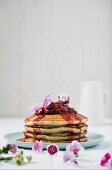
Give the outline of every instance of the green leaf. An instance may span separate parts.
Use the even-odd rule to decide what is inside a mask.
[[[11,144],[7,144],[7,146],[2,148],[1,150],[0,148],[0,154],[4,153],[7,154],[12,148]]]

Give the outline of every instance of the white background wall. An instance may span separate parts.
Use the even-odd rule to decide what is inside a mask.
[[[6,116],[10,117],[14,116],[26,116],[26,111],[31,104],[36,102],[40,102],[44,95],[49,94],[56,97],[61,92],[67,92],[71,97],[72,103],[78,110],[81,85],[82,81],[91,80],[101,81],[103,88],[108,90],[109,96],[108,104],[105,113],[106,116],[111,116],[112,110],[112,56],[112,0],[0,0],[0,116]]]

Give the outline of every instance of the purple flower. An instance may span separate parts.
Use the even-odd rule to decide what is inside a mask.
[[[66,151],[63,156],[64,162],[69,162],[67,161],[72,162],[76,161],[76,156],[72,153],[74,152],[68,151]]]
[[[47,149],[48,153],[51,155],[53,155],[57,153],[59,149],[58,149],[57,145],[53,144],[52,144],[48,146]]]
[[[16,144],[12,144],[11,147],[11,151],[14,155],[17,151],[18,147]]]
[[[34,152],[41,152],[43,148],[43,142],[41,141],[36,141],[33,146],[32,149]]]
[[[106,164],[106,167],[110,170],[112,170],[112,158],[110,158]]]
[[[43,106],[44,108],[48,107],[51,103],[51,98],[48,94],[44,99]]]
[[[79,151],[84,150],[84,149],[78,141],[75,140],[73,141],[69,144],[67,145],[66,150],[66,151],[70,151],[74,153],[76,155],[77,155]]]
[[[40,109],[41,106],[37,105],[38,104],[33,104],[30,108],[28,112],[29,113],[30,112],[34,112]]]
[[[100,164],[102,165],[100,166],[105,166],[111,157],[110,153],[106,153],[101,160]]]

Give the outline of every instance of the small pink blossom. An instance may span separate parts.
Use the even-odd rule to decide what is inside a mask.
[[[48,153],[51,155],[53,155],[57,153],[58,151],[59,150],[57,145],[53,144],[52,144],[48,146],[47,149]]]
[[[79,152],[82,151],[84,151],[84,149],[78,141],[75,140],[73,141],[66,146],[66,151],[63,156],[64,162],[69,162],[67,161],[72,162],[73,162],[77,164],[78,164],[77,159],[78,155],[79,157]]]
[[[68,151],[66,151],[63,156],[64,162],[69,162],[67,161],[72,162],[76,161],[76,156],[72,153],[74,152]]]
[[[66,150],[67,151],[71,151],[75,154],[77,155],[79,151],[84,150],[84,149],[78,141],[75,140],[73,141],[69,144],[67,145]]]
[[[44,108],[48,107],[51,103],[51,97],[48,95],[44,98],[43,105]]]
[[[11,147],[11,151],[14,155],[17,151],[18,147],[16,144],[12,144]]]
[[[106,153],[101,160],[100,164],[102,165],[100,166],[105,166],[108,161],[111,157],[110,153]]]
[[[43,148],[43,142],[41,141],[36,141],[33,146],[32,149],[34,152],[41,152]]]
[[[110,158],[106,164],[106,167],[110,170],[112,170],[112,158]]]

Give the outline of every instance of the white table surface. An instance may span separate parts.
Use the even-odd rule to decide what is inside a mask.
[[[99,163],[102,157],[106,152],[110,152],[110,151],[112,148],[112,125],[107,123],[102,126],[93,127],[89,127],[88,131],[93,132],[99,133],[104,135],[105,136],[105,140],[99,145],[95,147],[87,149],[86,148],[85,155],[85,159],[79,161],[77,166],[73,163],[64,163],[63,160],[63,155],[64,151],[59,151],[56,156],[51,156],[45,151],[42,153],[36,154],[31,150],[24,149],[26,150],[24,151],[26,155],[32,154],[33,158],[33,159],[32,163],[28,164],[25,164],[20,167],[19,167],[15,165],[14,164],[1,162],[0,165],[0,169],[107,169],[103,167],[101,167]],[[24,127],[24,124],[23,119],[19,118],[1,118],[0,121],[0,147],[6,144],[7,143],[4,138],[3,136],[8,133],[20,131],[23,131]]]

